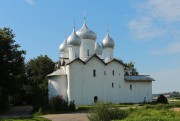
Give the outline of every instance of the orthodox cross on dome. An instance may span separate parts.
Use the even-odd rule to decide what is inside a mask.
[[[84,9],[83,17],[84,15],[83,19],[84,17],[84,21],[86,21],[86,11]]]
[[[75,20],[74,18],[74,23],[73,28],[75,33]]]
[[[109,23],[107,23],[106,31],[108,35],[109,32]]]
[[[67,30],[65,28],[64,35],[66,39],[67,37]]]

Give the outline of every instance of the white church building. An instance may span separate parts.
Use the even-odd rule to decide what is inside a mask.
[[[49,99],[55,96],[59,95],[69,102],[73,100],[76,105],[90,105],[100,101],[116,103],[140,103],[145,101],[148,102],[152,102],[152,82],[154,79],[146,75],[131,75],[130,71],[122,61],[114,58],[113,54],[115,43],[108,33],[108,31],[106,35],[102,41],[101,47],[97,41],[97,37],[96,33],[89,29],[86,24],[85,20],[81,29],[76,32],[74,27],[72,34],[59,46],[60,58],[59,62],[56,66],[55,71],[48,75],[48,81]]]

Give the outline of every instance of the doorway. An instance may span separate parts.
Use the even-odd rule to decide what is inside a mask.
[[[96,96],[94,96],[94,103],[97,103],[98,101],[98,97]]]

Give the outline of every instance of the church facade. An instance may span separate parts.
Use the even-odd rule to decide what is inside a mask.
[[[81,29],[76,32],[74,27],[72,34],[60,44],[59,48],[60,52],[60,58],[59,62],[56,66],[55,71],[48,75],[48,79],[49,99],[55,96],[59,95],[69,102],[73,100],[76,105],[90,105],[99,101],[109,102],[116,103],[131,103],[152,102],[152,82],[154,79],[146,75],[132,75],[131,70],[127,68],[126,64],[125,64],[120,60],[114,58],[113,53],[115,45],[114,41],[107,32],[106,36],[102,41],[102,45],[100,46],[96,39],[97,39],[96,33],[89,29],[86,24],[85,20]]]

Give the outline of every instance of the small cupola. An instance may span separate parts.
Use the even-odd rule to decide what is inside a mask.
[[[64,52],[67,53],[68,51],[67,39],[65,39],[61,45],[60,43],[59,50],[60,52]]]
[[[107,33],[105,37],[102,42],[102,47],[105,48],[114,48],[115,44],[113,39],[110,37],[108,33]]]
[[[68,37],[67,42],[67,44],[70,45],[80,46],[81,42],[81,38],[76,34],[75,29],[74,27],[72,34]]]

